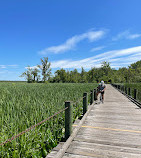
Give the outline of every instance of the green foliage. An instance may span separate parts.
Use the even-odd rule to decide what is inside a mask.
[[[23,74],[19,77],[24,77],[27,81],[28,83],[32,83],[33,79],[32,72],[32,68],[29,66],[28,66],[26,71],[22,73]]]
[[[46,80],[52,83],[92,83],[99,82],[102,80],[106,82],[104,83],[124,83],[141,82],[141,60],[136,62],[136,63],[131,64],[128,68],[124,67],[120,68],[117,70],[113,69],[110,67],[110,63],[105,61],[101,63],[101,67],[97,68],[93,67],[87,73],[82,66],[81,71],[82,72],[78,72],[77,68],[72,71],[66,71],[65,69],[61,69],[56,71],[54,76],[51,77],[51,67],[50,69],[51,63],[48,62],[48,58],[46,57],[45,59],[45,56],[43,60],[42,58],[41,61],[42,65],[38,65],[42,72],[43,80],[44,84]],[[33,70],[29,67],[28,66],[28,70],[24,72],[21,76],[22,77],[26,77],[26,78],[29,83],[34,82],[36,77],[38,83],[40,79],[40,75],[39,77],[38,72],[40,70],[34,69]]]
[[[38,65],[38,66],[41,70],[42,71],[43,79],[42,79],[44,83],[50,76],[51,74],[51,67],[50,69],[51,64],[52,63],[48,62],[48,57],[43,57],[45,58],[41,59],[41,64],[43,65]]]
[[[131,96],[134,97],[134,89],[138,90],[137,91],[137,101],[138,99],[141,103],[141,83],[124,83],[124,84],[128,89],[130,86],[131,90]]]
[[[33,76],[33,82],[36,82],[36,77],[37,79],[37,83],[40,77],[38,74],[40,71],[36,68],[34,68],[34,70],[33,68],[31,73]]]
[[[127,91],[128,93],[128,88],[130,88],[131,95],[134,99],[134,89],[138,90],[137,91],[137,101],[138,99],[141,103],[141,83],[116,83],[119,85],[125,85],[123,86],[127,87]]]
[[[83,96],[83,92],[91,92],[89,91],[94,88],[98,85],[89,83],[85,84],[81,83],[77,84],[72,84],[64,83],[60,84],[56,83],[52,84],[33,83],[35,84],[20,83],[0,82],[0,117],[0,144],[6,140],[28,128],[33,125],[47,118],[62,109],[64,109],[64,103],[67,99],[75,102]],[[8,143],[4,146],[0,146],[0,157],[5,158],[11,157],[14,158],[25,157],[29,158],[34,157],[45,157],[48,152],[59,142],[64,135],[64,112],[55,117],[32,130],[24,134],[18,138]],[[74,120],[82,114],[82,100],[80,102],[74,105],[73,112],[73,118]]]
[[[82,66],[80,74],[75,68],[74,70],[69,72],[68,70],[67,72],[63,69],[57,70],[55,73],[55,78],[54,76],[52,80],[49,81],[54,82],[61,82],[82,83],[88,83],[86,82],[93,83],[98,82],[102,80],[103,80],[107,83],[123,83],[127,82],[128,83],[137,82],[141,82],[141,61],[135,62],[137,63],[131,64],[127,69],[126,67],[120,68],[119,69],[119,70],[112,69],[109,62],[104,61],[104,62],[101,63],[101,67],[97,68],[94,67],[92,68],[87,73]]]
[[[22,73],[23,74],[19,77],[24,77],[27,81],[28,83],[37,82],[38,82],[39,78],[40,80],[40,75],[37,74],[40,72],[36,67],[34,68],[30,68],[32,67],[28,66],[26,71]]]
[[[58,69],[55,73],[54,82],[56,82],[61,83],[59,82],[65,83],[67,80],[67,74],[65,70],[63,69],[59,70]]]

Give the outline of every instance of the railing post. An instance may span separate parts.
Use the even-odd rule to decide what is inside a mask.
[[[127,94],[127,87],[125,87],[125,94]]]
[[[123,93],[124,91],[125,93],[124,89],[125,90],[123,85]]]
[[[91,95],[90,100],[90,104],[93,104],[94,100],[94,90],[91,90],[91,94],[90,97]]]
[[[71,102],[70,101],[66,101],[65,104],[65,108],[67,108],[65,111],[65,140],[67,140],[71,134],[72,132],[72,128],[73,116]]]
[[[97,99],[97,92],[95,88],[94,90],[94,101],[98,100]]]
[[[138,90],[134,89],[134,99],[137,99],[137,91]]]
[[[88,102],[88,94],[87,93],[83,93],[83,115],[87,112]]]
[[[120,85],[120,90],[121,92],[122,85]]]
[[[128,95],[130,96],[131,95],[131,91],[129,87],[128,89]]]

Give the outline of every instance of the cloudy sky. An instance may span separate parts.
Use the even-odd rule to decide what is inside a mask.
[[[141,59],[141,22],[140,18],[141,12],[140,8],[141,4],[141,0],[73,0],[39,0],[1,0],[0,3],[0,80],[24,80],[19,77],[28,65],[33,66],[40,64],[40,58],[48,57],[51,64],[53,74],[58,69],[63,68],[69,70],[76,68],[79,70],[82,66],[87,70],[91,69],[91,67],[99,67],[102,61],[106,61],[110,62],[112,68],[118,69],[120,67],[126,67],[130,64],[135,62]]]

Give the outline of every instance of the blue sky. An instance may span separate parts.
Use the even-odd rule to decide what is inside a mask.
[[[19,77],[28,65],[32,67],[40,63],[40,58],[48,57],[51,64],[53,74],[58,69],[63,68],[69,70],[76,68],[80,69],[83,66],[87,71],[92,67],[99,67],[102,61],[106,61],[110,62],[112,67],[117,69],[120,67],[126,66],[141,59],[141,22],[140,18],[141,12],[140,8],[141,4],[141,0],[73,0],[9,0],[1,0],[0,3],[0,80],[22,80],[24,79]]]

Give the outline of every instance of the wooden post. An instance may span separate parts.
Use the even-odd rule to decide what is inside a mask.
[[[124,92],[124,84],[122,87],[122,91]]]
[[[66,101],[65,104],[65,108],[68,107],[65,111],[65,140],[67,140],[71,134],[72,132],[72,128],[73,116],[73,112],[72,108],[71,103],[70,101]]]
[[[95,88],[94,90],[94,101],[98,100],[97,99],[97,92]]]
[[[130,96],[131,95],[131,91],[129,87],[128,89],[128,95]]]
[[[138,90],[134,89],[134,99],[137,99],[137,91]]]
[[[88,102],[88,94],[87,93],[83,93],[83,115],[87,112]]]
[[[127,95],[127,87],[125,87],[125,92]]]
[[[122,85],[120,85],[120,91],[122,91]]]
[[[91,95],[90,100],[90,104],[93,104],[94,100],[94,90],[91,90],[91,94],[90,97]]]

